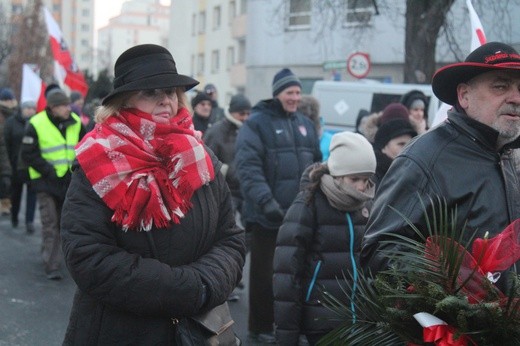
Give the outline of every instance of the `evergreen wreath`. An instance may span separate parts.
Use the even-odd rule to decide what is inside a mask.
[[[429,217],[425,210],[428,236],[423,235],[404,215],[394,209],[416,233],[421,241],[394,234],[394,239],[385,242],[400,242],[400,249],[387,254],[392,264],[389,269],[379,272],[375,276],[360,274],[355,284],[356,294],[352,296],[353,278],[344,276],[337,280],[345,297],[335,297],[322,289],[322,303],[335,313],[341,325],[322,338],[317,345],[354,345],[359,346],[408,345],[443,345],[520,346],[520,276],[513,270],[505,271],[520,259],[520,219],[513,222],[500,234],[492,238],[475,238],[475,232],[468,238],[464,226],[461,230],[456,228],[457,210],[448,210],[445,200],[438,198],[434,204],[434,210]],[[500,275],[507,275],[508,291],[503,293],[494,285]]]

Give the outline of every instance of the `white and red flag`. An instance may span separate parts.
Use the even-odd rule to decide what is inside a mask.
[[[71,90],[78,91],[85,97],[88,90],[88,86],[81,71],[79,69],[73,60],[58,24],[54,19],[48,9],[44,7],[44,15],[49,35],[49,39],[55,62],[54,71],[54,75],[55,77],[61,85],[66,85]]]
[[[478,16],[472,4],[471,0],[466,0],[466,4],[469,12],[471,25],[471,31],[472,33],[471,38],[471,42],[470,51],[474,50],[480,46],[486,43],[486,39],[482,25]],[[442,103],[435,115],[432,125],[432,127],[444,121],[447,117],[447,112],[452,106]]]
[[[23,64],[22,78],[21,99],[20,97],[22,103],[26,101],[32,101],[36,103],[36,107],[37,113],[41,111],[45,108],[46,104],[46,100],[44,94],[46,86],[45,84],[38,75],[29,64]]]
[[[466,5],[467,5],[470,16],[472,35],[470,50],[472,51],[486,43],[486,39],[482,25],[478,16],[472,5],[471,0],[466,0]]]

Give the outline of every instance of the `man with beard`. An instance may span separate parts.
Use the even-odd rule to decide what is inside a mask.
[[[436,96],[442,101],[453,106],[445,122],[413,140],[395,159],[379,186],[363,243],[360,262],[362,266],[373,273],[388,268],[390,260],[387,255],[400,251],[395,234],[421,241],[407,222],[417,227],[423,234],[427,235],[427,225],[425,211],[431,218],[439,207],[437,198],[443,199],[450,212],[456,209],[455,228],[464,230],[467,239],[476,231],[476,237],[483,238],[487,231],[491,238],[520,216],[520,186],[513,159],[513,150],[520,147],[520,55],[511,47],[503,43],[491,42],[478,48],[469,55],[464,62],[452,64],[439,69],[433,77],[432,88]]]

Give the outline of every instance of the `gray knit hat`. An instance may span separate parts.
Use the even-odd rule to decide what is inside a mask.
[[[47,106],[50,107],[58,106],[62,105],[66,105],[71,103],[70,99],[66,94],[65,92],[59,89],[55,89],[57,90],[48,94],[47,99]]]
[[[327,161],[330,174],[337,177],[356,174],[371,174],[375,173],[376,165],[376,160],[372,145],[368,141],[363,135],[347,131],[333,134],[330,145],[330,155]]]
[[[281,70],[274,76],[272,85],[273,97],[276,97],[280,93],[287,88],[295,85],[301,87],[301,83],[297,76],[288,68],[285,68]]]
[[[231,113],[233,112],[250,111],[252,107],[252,106],[249,100],[246,96],[241,94],[237,94],[232,97],[230,102],[228,111]]]

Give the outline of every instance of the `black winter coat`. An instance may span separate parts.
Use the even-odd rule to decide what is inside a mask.
[[[405,216],[426,235],[427,227],[422,202],[430,216],[434,207],[438,208],[438,204],[434,204],[436,197],[445,198],[448,208],[457,208],[456,228],[460,229],[465,225],[466,234],[471,235],[476,230],[476,237],[483,237],[488,230],[491,237],[502,231],[509,224],[520,216],[520,184],[515,168],[512,149],[520,147],[520,138],[496,151],[497,131],[460,113],[449,112],[447,122],[412,140],[394,161],[378,187],[372,212],[368,223],[360,260],[362,266],[373,273],[387,268],[389,259],[382,251],[396,251],[398,245],[380,242],[391,238],[389,234],[396,233],[412,238],[418,238],[402,216],[390,209],[390,206]]]
[[[242,198],[239,181],[236,175],[236,170],[234,162],[235,152],[235,144],[239,127],[226,118],[221,119],[223,120],[218,121],[206,131],[203,138],[205,143],[213,152],[221,162],[227,165],[227,171],[225,177],[225,179],[229,187],[234,198],[241,200]]]
[[[239,131],[236,144],[236,153],[235,160],[242,193],[244,198],[243,217],[247,223],[258,223],[264,227],[277,230],[281,223],[273,223],[263,215],[262,208],[267,202],[274,198],[285,212],[288,209],[299,191],[300,179],[305,169],[313,163],[321,161],[322,156],[319,146],[319,137],[313,124],[309,118],[299,112],[287,113],[278,99],[263,100],[253,107],[251,115]]]
[[[78,286],[74,300],[64,345],[174,345],[175,330],[171,319],[198,314],[224,302],[240,280],[245,258],[245,241],[243,231],[236,226],[229,193],[222,175],[218,174],[213,181],[197,190],[192,198],[193,207],[182,220],[180,224],[174,224],[166,229],[153,229],[149,232],[123,231],[110,221],[113,213],[96,193],[80,168],[74,172],[62,214],[61,235],[65,260],[72,277]],[[152,237],[158,253],[157,259],[152,255],[151,246],[148,236]],[[207,286],[208,293],[204,294],[203,284]]]
[[[332,207],[322,191],[318,189],[310,205],[306,201],[311,192],[307,190],[300,192],[291,206],[278,233],[274,261],[273,291],[275,300],[274,308],[277,342],[285,346],[298,345],[299,334],[324,334],[338,326],[337,316],[320,304],[320,294],[318,288],[323,287],[334,296],[339,298],[344,297],[337,280],[343,281],[343,273],[348,279],[353,271],[353,260],[357,263],[363,235],[369,212],[366,207],[353,212],[346,213]],[[348,218],[353,224],[349,225]]]
[[[23,161],[19,163],[22,140],[28,120],[22,116],[21,112],[18,112],[6,120],[4,128],[4,135],[6,147],[12,170],[13,177],[21,178],[22,182],[29,179],[27,171],[28,167]],[[20,173],[24,175],[24,177],[19,177]]]

